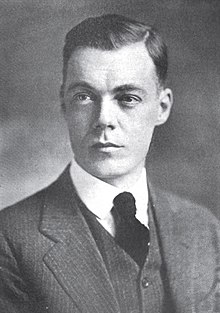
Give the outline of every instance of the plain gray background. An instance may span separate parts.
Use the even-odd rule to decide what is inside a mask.
[[[0,52],[0,121],[1,125],[0,154],[0,208],[8,205],[44,187],[57,177],[70,159],[71,154],[66,127],[60,111],[59,94],[62,66],[62,50],[65,34],[73,26],[90,15],[99,15],[105,13],[116,13],[123,14],[156,26],[160,31],[169,47],[170,68],[168,85],[173,89],[175,101],[171,118],[167,124],[157,129],[148,162],[149,175],[156,184],[207,206],[220,218],[220,68],[220,0],[214,0],[97,0],[47,0],[8,0],[0,2]]]

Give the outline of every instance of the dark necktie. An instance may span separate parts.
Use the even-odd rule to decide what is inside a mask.
[[[149,232],[148,228],[141,224],[135,217],[136,211],[135,200],[132,194],[128,192],[123,192],[115,197],[113,201],[114,206],[112,212],[115,221],[116,229],[115,240],[135,261],[141,268],[145,261],[148,251],[149,236]]]

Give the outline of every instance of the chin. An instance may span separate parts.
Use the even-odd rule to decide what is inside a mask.
[[[88,172],[92,175],[102,180],[107,180],[116,179],[120,177],[126,176],[131,170],[131,167],[123,161],[123,162],[108,160],[109,161],[99,162],[95,162],[88,164],[83,164],[82,167]]]
[[[105,165],[107,166],[94,166],[94,165],[88,169],[91,175],[95,176],[101,179],[110,178],[118,177],[119,176],[123,175],[122,171],[121,171],[117,168],[111,166]]]

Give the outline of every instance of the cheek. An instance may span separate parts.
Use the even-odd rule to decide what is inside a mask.
[[[137,129],[139,130],[135,132],[132,137],[133,145],[134,148],[136,145],[137,150],[141,150],[145,151],[148,148],[151,141],[152,136],[154,128],[155,127],[145,127],[147,126]]]
[[[152,136],[155,126],[157,115],[156,116],[156,111],[151,111],[147,113],[149,114],[144,113],[138,118],[133,120],[133,127],[131,127],[129,131],[130,135],[130,145],[131,145],[134,152],[136,148],[137,153],[144,152],[142,153],[147,152],[148,149],[151,141]]]
[[[129,133],[129,139],[128,137],[129,143],[130,148],[132,152],[132,153],[137,154],[147,151],[148,148],[152,137],[152,135],[154,128],[153,126],[148,124],[147,121],[144,125],[143,120],[138,126],[136,123],[136,127],[132,128],[130,128]]]
[[[91,118],[91,113],[89,109],[85,110],[85,108],[80,110],[79,110],[72,108],[67,110],[65,115],[68,127],[71,131],[76,133],[76,137],[78,132],[81,133],[85,132],[89,127]]]
[[[88,128],[86,121],[76,115],[69,115],[66,119],[71,142],[73,143],[71,144],[77,144],[82,141],[83,138],[87,132],[87,126]]]
[[[150,134],[156,125],[157,119],[157,109],[154,105],[153,107],[150,107],[147,111],[146,109],[139,112],[137,113],[139,114],[134,115],[132,119],[132,124],[134,129],[133,132],[138,134],[140,137],[142,134],[142,139],[144,139],[143,135],[147,135],[148,133]]]

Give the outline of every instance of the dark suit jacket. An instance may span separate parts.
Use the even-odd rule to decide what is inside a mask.
[[[82,312],[115,313],[119,312],[117,301],[104,263],[89,229],[78,207],[77,196],[71,181],[68,170],[66,170],[55,183],[44,190],[19,203],[0,212],[0,313],[21,313],[44,312],[59,313]],[[220,271],[220,228],[219,223],[211,213],[204,209],[170,194],[155,189],[151,186],[150,191],[152,199],[163,261],[166,268],[166,288],[170,288],[173,305],[169,312],[187,313],[200,312],[215,312],[218,308],[219,285],[218,278]]]

